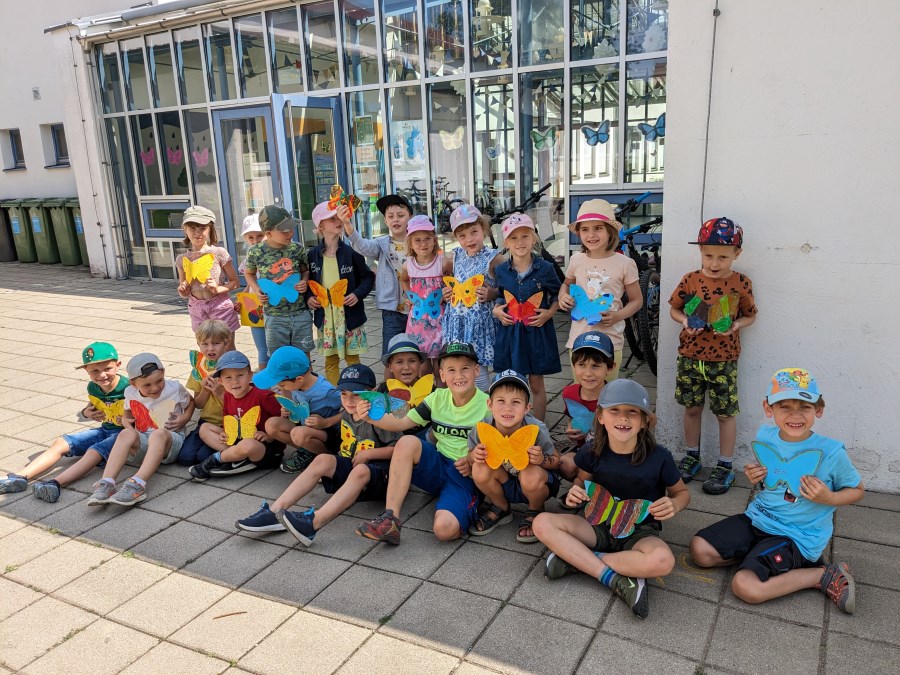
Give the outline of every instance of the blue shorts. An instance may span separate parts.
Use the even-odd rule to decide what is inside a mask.
[[[71,457],[81,457],[91,448],[104,458],[99,466],[103,466],[108,459],[113,446],[121,428],[109,429],[99,427],[63,435],[62,437],[69,447],[69,452],[64,456]]]
[[[382,310],[382,355],[386,354],[390,340],[397,335],[406,331],[408,315],[400,312],[387,310]]]
[[[203,425],[208,423],[201,419],[194,430],[184,439],[176,461],[179,465],[190,466],[200,463],[216,452],[201,440],[199,433],[200,429]]]
[[[308,353],[314,350],[315,346],[312,330],[313,323],[311,313],[305,309],[298,313],[286,316],[277,316],[265,315],[265,336],[269,357],[280,347],[290,345],[298,348]]]
[[[522,490],[518,476],[509,476],[508,480],[502,484],[504,495],[507,500],[510,504],[517,503],[528,504],[528,499]],[[556,497],[560,487],[560,478],[555,472],[548,472],[547,484],[549,491],[549,497]]]
[[[387,492],[389,461],[376,461],[367,463],[370,473],[370,478],[368,483],[357,499],[357,501],[384,501]],[[333,494],[345,484],[353,468],[352,459],[337,455],[335,471],[332,477],[322,476],[321,482],[326,494]]]
[[[477,517],[478,496],[474,481],[469,477],[462,476],[454,465],[454,462],[440,453],[435,445],[423,440],[420,461],[414,467],[412,474],[412,483],[421,489],[437,497],[436,510],[445,510],[451,512],[457,520],[462,532],[466,532]]]

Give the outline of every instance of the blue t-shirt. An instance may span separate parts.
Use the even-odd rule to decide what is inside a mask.
[[[770,534],[788,537],[795,542],[805,558],[813,562],[819,559],[833,532],[833,513],[836,507],[813,502],[798,495],[793,502],[785,499],[785,486],[780,484],[769,490],[763,483],[763,490],[747,508],[745,512],[755,527]],[[758,431],[757,440],[773,448],[781,458],[788,462],[803,451],[820,450],[822,454],[821,462],[813,475],[821,480],[833,491],[860,485],[861,478],[848,456],[844,445],[838,441],[814,433],[809,439],[799,442],[787,442],[780,439],[778,427],[765,425]]]
[[[290,393],[295,402],[307,401],[310,409],[310,413],[324,417],[332,417],[342,410],[340,392],[324,377],[318,374],[316,383],[308,390],[296,390]]]

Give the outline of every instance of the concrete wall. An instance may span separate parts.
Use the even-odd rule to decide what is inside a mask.
[[[672,2],[668,57],[667,152],[662,296],[665,303],[683,273],[700,267],[697,249],[690,245],[703,219],[726,214],[745,227],[745,251],[735,267],[752,278],[760,317],[742,336],[737,466],[750,457],[749,444],[764,418],[760,405],[774,370],[790,366],[807,367],[818,380],[828,407],[815,430],[844,441],[869,490],[900,492],[900,384],[899,315],[895,299],[900,283],[900,225],[890,215],[899,186],[900,127],[892,121],[900,105],[900,43],[897,39],[900,4],[887,0],[850,4],[822,1],[677,0]],[[664,304],[660,329],[659,411],[661,441],[677,452],[682,451],[681,408],[673,401],[678,325],[668,318],[668,305]],[[707,412],[701,441],[705,462],[712,462],[719,449],[715,420]],[[710,98],[710,66],[715,24],[715,47]],[[704,157],[708,155],[704,189]]]

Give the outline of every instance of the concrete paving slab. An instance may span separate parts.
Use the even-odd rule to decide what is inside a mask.
[[[160,642],[122,671],[122,675],[157,675],[162,672],[168,675],[215,675],[224,671],[229,667],[228,662],[208,656],[204,654],[165,642]]]
[[[26,441],[8,436],[4,432],[4,435],[0,436],[0,459],[32,447],[32,444]],[[2,395],[0,395],[0,406],[4,405],[2,401]]]
[[[419,580],[409,577],[357,565],[349,569],[306,605],[306,609],[369,628],[375,628],[386,621],[420,584]]]
[[[2,506],[3,512],[28,522],[38,522],[59,511],[86,499],[85,495],[79,492],[63,489],[57,502],[49,503],[34,497],[33,490],[30,486],[26,491],[27,498],[8,505]]]
[[[744,512],[750,499],[751,491],[747,488],[733,486],[725,495],[710,495],[702,491],[702,483],[695,480],[688,484],[691,498],[689,508],[692,510],[715,514],[725,517]]]
[[[178,521],[176,518],[155,513],[141,509],[126,510],[100,525],[94,527],[83,534],[84,539],[100,543],[106,547],[123,551],[131,549],[140,543],[153,537]]]
[[[896,675],[900,670],[900,649],[883,644],[867,641],[854,636],[837,633],[829,633],[827,639],[826,658],[824,672],[829,673],[864,673],[868,675]]]
[[[24,522],[0,513],[0,538],[4,537],[9,534],[28,525]]]
[[[520,543],[516,539],[520,514],[514,510],[514,518],[511,523],[501,526],[489,534],[479,537],[467,535],[468,540],[481,544],[538,557],[543,556],[547,549],[540,543]]]
[[[66,537],[50,533],[40,528],[31,526],[19,529],[5,536],[0,547],[0,570],[5,568],[9,573],[11,567],[17,567],[44,554],[52,549],[62,545],[68,541]]]
[[[621,675],[644,675],[648,673],[663,673],[675,675],[694,675],[699,672],[709,673],[704,669],[698,668],[698,663],[667,652],[645,647],[636,648],[632,642],[600,632],[594,639],[576,671],[576,675],[607,675],[612,672]]]
[[[188,522],[182,521],[175,524],[134,547],[133,552],[137,555],[152,561],[159,562],[176,569],[180,568],[198,558],[204,553],[223,541],[230,536],[223,532]]]
[[[341,675],[399,675],[403,674],[416,675],[426,672],[430,674],[451,673],[459,662],[458,658],[454,657],[392,638],[385,635],[376,634],[364,643],[360,648],[337,672]]]
[[[22,609],[44,597],[44,594],[36,591],[23,584],[11,581],[4,577],[0,577],[0,596],[3,600],[0,603],[0,621],[16,613]]]
[[[649,583],[656,588],[667,590],[718,603],[722,587],[731,576],[727,569],[721,568],[699,568],[693,561],[687,548],[679,546],[672,545],[671,549],[676,559],[676,566],[670,574],[663,578],[650,579]]]
[[[55,597],[101,615],[105,615],[170,574],[169,570],[158,565],[119,555],[78,577],[55,592]]]
[[[431,578],[432,581],[460,589],[502,600],[508,599],[515,589],[528,573],[536,561],[534,557],[479,544],[468,539]]]
[[[229,495],[229,491],[205,484],[191,482],[182,484],[174,489],[154,498],[150,498],[141,504],[141,508],[179,518],[187,518],[225,497]]]
[[[664,523],[661,535],[662,539],[670,544],[676,544],[686,548],[691,538],[695,535],[698,530],[723,519],[721,515],[695,511],[689,508]]]
[[[897,495],[866,491],[865,496],[858,506],[887,510],[896,512],[900,512],[900,499],[897,498]]]
[[[20,566],[14,571],[7,573],[8,578],[36,588],[45,592],[51,592],[87,573],[115,555],[112,551],[73,540],[70,540],[59,546]]]
[[[259,497],[238,492],[233,492],[206,508],[190,516],[188,520],[202,525],[232,533],[238,532],[235,521],[255,513],[261,506],[261,501]]]
[[[728,587],[724,597],[724,605],[748,612],[781,619],[813,627],[822,627],[824,622],[825,607],[830,601],[817,590],[807,589],[784,597],[778,598],[756,605],[746,603],[735,596],[731,590],[731,581],[735,569],[731,569],[726,582]]]
[[[360,564],[423,579],[430,577],[463,543],[459,540],[452,542],[441,542],[430,533],[413,530],[403,532],[403,544],[399,546],[378,545],[358,561]]]
[[[256,574],[242,586],[240,590],[257,594],[270,599],[300,606],[304,606],[351,566],[350,562],[299,550],[290,550]]]
[[[239,492],[257,497],[257,503],[260,498],[264,498],[270,503],[276,500],[297,476],[293,474],[288,474],[278,470],[272,470],[267,473],[256,476],[254,481],[243,486]]]
[[[355,534],[356,527],[363,521],[350,516],[342,515],[336,518],[318,533],[314,545],[316,554],[320,554],[355,562],[380,543]]]
[[[286,552],[285,548],[268,543],[238,536],[232,536],[205,553],[183,568],[183,572],[219,583],[232,588],[238,587],[266,568]]]
[[[29,663],[63,640],[69,635],[81,630],[96,620],[96,616],[50,597],[44,597],[14,614],[0,623],[0,661],[15,671],[19,671]]]
[[[897,628],[898,607],[900,607],[900,592],[877,588],[856,582],[856,612],[853,616],[845,614],[833,606],[829,608],[829,630],[855,635],[864,638],[889,643],[895,646],[900,646],[900,632]]]
[[[37,526],[55,530],[68,536],[77,537],[85,532],[106,522],[120,514],[122,509],[113,507],[99,508],[87,505],[87,496],[82,493],[74,493],[79,495],[78,499],[71,505],[51,513],[36,523]]]
[[[453,675],[492,675],[499,671],[492,670],[464,661],[457,669]]]
[[[878,510],[857,506],[849,506],[837,510],[835,514],[835,536],[864,541],[871,541],[900,548],[900,512]]]
[[[900,549],[871,542],[862,542],[837,537],[833,538],[833,560],[848,563],[856,581],[863,582],[867,584],[900,590],[900,577],[897,573],[897,566],[900,559]]]
[[[567,621],[587,626],[596,629],[609,603],[608,590],[601,587],[597,580],[579,572],[551,581],[544,576],[545,565],[542,559],[531,571],[509,600],[510,604],[543,613]],[[582,602],[571,602],[574,597],[582,598]]]

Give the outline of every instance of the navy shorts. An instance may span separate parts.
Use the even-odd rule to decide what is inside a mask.
[[[383,501],[386,495],[388,479],[389,462],[383,461],[367,462],[370,473],[369,482],[357,499],[357,501]],[[335,469],[332,477],[322,476],[321,482],[326,494],[333,494],[345,484],[353,468],[352,459],[345,457],[337,456]]]
[[[518,475],[514,476],[509,476],[508,480],[502,484],[504,496],[510,504],[516,503],[527,504],[528,499],[522,490]],[[560,478],[555,472],[547,472],[547,484],[549,491],[549,497],[556,497],[560,487]]]
[[[441,454],[435,445],[423,440],[420,461],[415,466],[412,473],[412,483],[421,489],[437,497],[436,510],[445,510],[451,512],[457,520],[462,531],[466,532],[477,517],[478,496],[474,481],[469,477],[462,476],[455,466],[453,461]]]
[[[202,462],[215,452],[215,451],[202,441],[199,434],[201,426],[210,422],[200,420],[195,428],[184,440],[176,460],[179,465],[191,466]]]
[[[64,456],[71,457],[82,457],[90,448],[100,454],[103,460],[98,466],[103,466],[108,459],[113,446],[121,428],[109,429],[98,427],[63,435],[62,437],[69,447],[69,452]]]

